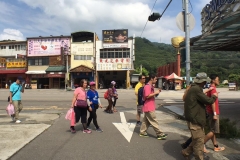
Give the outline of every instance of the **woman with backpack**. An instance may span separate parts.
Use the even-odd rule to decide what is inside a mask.
[[[88,108],[87,101],[87,97],[85,89],[87,88],[87,80],[84,79],[80,81],[80,85],[79,87],[75,89],[74,94],[72,101],[72,106],[70,107],[74,108],[75,116],[75,123],[78,123],[81,117],[81,122],[83,126],[83,133],[87,133],[90,134],[91,132],[91,130],[88,130],[87,127],[87,112]],[[76,133],[75,127],[72,123],[70,129],[72,133]]]
[[[108,108],[107,106],[106,110],[103,110],[106,112],[111,114],[112,112],[113,114],[112,106],[113,108],[113,101],[114,95],[114,91],[113,86],[114,86],[111,82],[110,87],[106,92],[104,95],[105,99],[109,100],[108,101]]]
[[[101,128],[98,125],[97,120],[97,116],[96,112],[99,107],[102,108],[99,96],[97,90],[96,92],[96,87],[95,82],[90,82],[90,88],[87,93],[87,98],[88,106],[90,106],[89,109],[90,116],[89,116],[87,124],[87,127],[90,131],[89,127],[92,120],[93,120],[93,124],[95,125],[97,133],[98,132],[103,132]]]
[[[116,88],[116,83],[117,82],[113,81],[110,83],[114,86],[112,87],[114,95],[113,100],[113,112],[117,112],[116,108],[115,105],[116,107],[116,102],[118,98],[118,96]]]

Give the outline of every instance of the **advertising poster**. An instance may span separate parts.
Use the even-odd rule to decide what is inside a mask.
[[[120,30],[104,30],[102,31],[103,37],[103,48],[127,48],[128,46],[128,30],[126,29],[122,29]]]
[[[28,39],[28,57],[35,56],[47,56],[60,55],[61,53],[61,47],[63,47],[67,49],[67,51],[70,46],[70,38],[42,38],[37,39]]]

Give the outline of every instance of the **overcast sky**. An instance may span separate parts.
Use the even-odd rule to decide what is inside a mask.
[[[96,32],[101,39],[102,35],[101,30],[110,29],[129,29],[129,36],[133,35],[140,36],[152,8],[155,0],[0,0],[0,40],[8,39],[23,40],[27,37],[44,36],[50,36],[69,35],[73,32],[80,31],[89,31]],[[160,21],[148,22],[145,30],[142,36],[154,42],[171,43],[171,38],[177,36],[184,36],[184,33],[177,28],[176,23],[176,17],[178,13],[182,11],[182,0],[174,0],[163,16]],[[196,21],[196,26],[191,32],[191,37],[196,36],[201,34],[201,18],[200,14],[202,9],[211,0],[191,0],[193,8],[191,9]],[[154,10],[154,12],[162,13],[169,0],[157,0]]]

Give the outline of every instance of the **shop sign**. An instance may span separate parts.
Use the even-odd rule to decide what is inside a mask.
[[[41,38],[37,39],[28,39],[28,57],[37,56],[46,56],[61,55],[61,47],[68,50],[70,45],[70,38]]]
[[[130,58],[122,58],[118,59],[117,57],[117,59],[111,58],[107,59],[100,59],[100,63],[129,63],[130,62]]]
[[[130,58],[120,58],[118,59],[110,58],[108,59],[100,59],[99,63],[100,61],[100,63],[97,64],[97,69],[98,71],[103,70],[126,70],[131,69],[131,63]]]
[[[219,13],[217,16],[221,15],[221,11],[218,10],[224,5],[231,4],[232,4],[236,1],[234,0],[212,0],[210,3],[205,6],[204,11],[206,12],[207,16],[206,15],[206,20],[210,20],[212,15],[212,13],[217,12]]]
[[[103,37],[103,48],[127,48],[128,46],[128,29],[122,29],[118,30],[104,30],[102,31]]]
[[[7,68],[25,68],[26,66],[26,61],[21,61],[17,62],[7,62]]]
[[[64,78],[65,76],[65,74],[47,74],[47,77],[52,78]]]

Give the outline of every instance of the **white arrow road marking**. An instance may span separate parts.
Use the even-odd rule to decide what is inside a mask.
[[[121,123],[113,123],[115,126],[127,140],[130,143],[131,138],[133,134],[136,124],[137,123],[127,123],[124,113],[125,112],[120,112]]]

